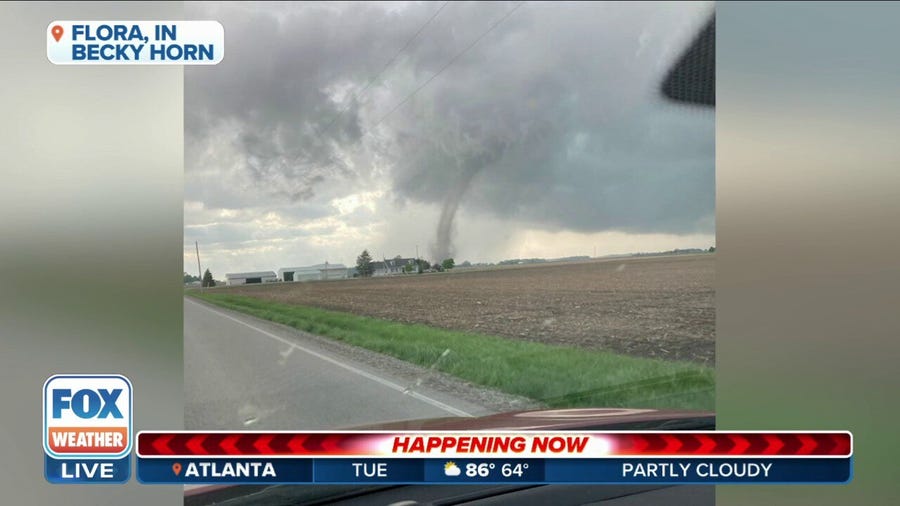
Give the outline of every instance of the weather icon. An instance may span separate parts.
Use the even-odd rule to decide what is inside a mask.
[[[460,468],[452,461],[447,461],[444,466],[444,472],[446,476],[453,477],[460,476],[461,472]]]

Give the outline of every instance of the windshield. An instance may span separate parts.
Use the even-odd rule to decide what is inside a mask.
[[[186,429],[333,429],[432,418],[475,419],[491,414],[556,410],[532,424],[619,416],[612,412],[563,410],[589,408],[712,411],[714,396],[714,110],[669,101],[660,85],[713,11],[710,3],[422,3],[188,3],[188,18],[220,20],[230,41],[223,62],[214,67],[185,66],[184,314],[185,422]]]

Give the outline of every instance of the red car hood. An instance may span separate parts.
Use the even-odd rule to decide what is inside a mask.
[[[535,430],[542,431],[587,429],[602,431],[606,427],[619,429],[624,425],[626,430],[638,430],[627,425],[658,421],[670,421],[711,418],[715,416],[714,412],[618,408],[572,408],[568,409],[537,410],[508,412],[479,417],[452,417],[390,422],[353,427],[345,430],[389,430],[402,432],[407,430],[446,431],[461,430]],[[228,485],[185,486],[185,496],[190,497],[236,487]]]
[[[589,428],[596,428],[601,431],[604,426],[616,426],[623,424],[668,420],[691,419],[714,417],[714,412],[616,408],[573,408],[571,409],[556,409],[509,412],[473,418],[452,417],[392,422],[353,427],[359,430],[493,430],[567,430]]]

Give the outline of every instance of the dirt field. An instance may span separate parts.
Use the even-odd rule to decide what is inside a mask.
[[[606,260],[561,264],[543,264],[441,274],[429,274],[323,282],[314,282],[226,288],[231,292],[283,302],[318,307],[405,322],[416,322],[449,329],[471,331],[548,343],[607,350],[638,356],[685,360],[713,365],[715,352],[714,255],[685,255],[680,256]]]

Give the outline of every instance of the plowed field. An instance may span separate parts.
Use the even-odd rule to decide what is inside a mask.
[[[447,329],[469,331],[553,344],[612,351],[637,356],[690,361],[713,365],[715,351],[714,254],[598,260],[574,263],[556,263],[443,273],[319,282],[288,283],[226,288],[225,291],[286,303],[311,306],[397,321],[421,323]]]

